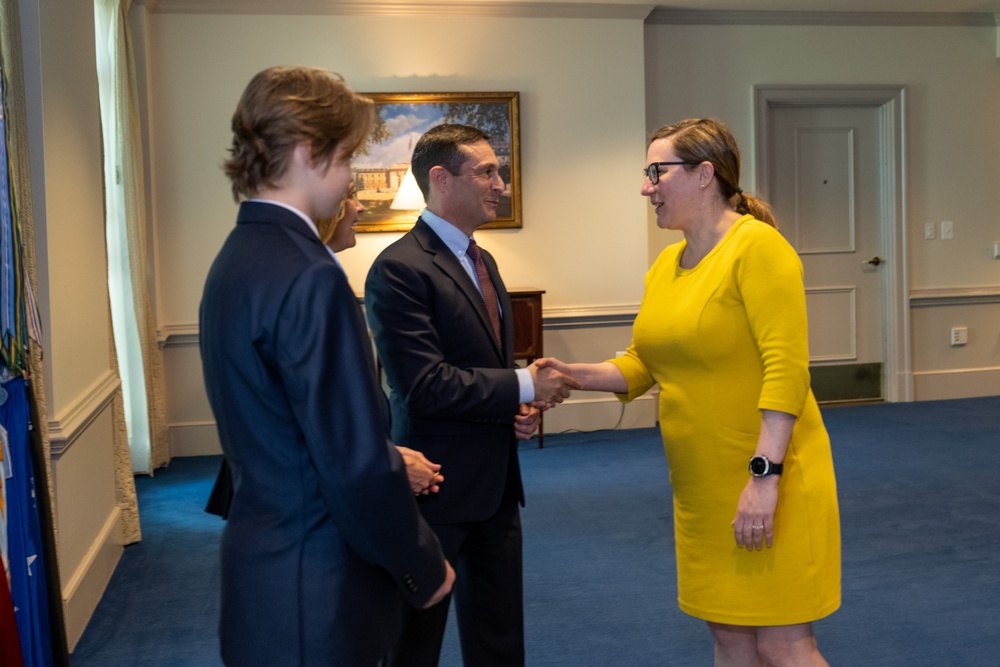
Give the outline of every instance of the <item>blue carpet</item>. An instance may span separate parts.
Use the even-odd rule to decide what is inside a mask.
[[[832,665],[950,667],[1000,665],[1000,396],[980,399],[825,408],[823,413],[832,437],[841,505],[843,538],[843,608],[815,625],[820,648]],[[524,447],[520,453],[529,505],[523,510],[527,657],[531,667],[711,665],[713,648],[705,624],[677,610],[670,494],[665,460],[657,431],[646,429],[582,434],[546,435],[546,448]],[[219,457],[179,458],[153,478],[137,478],[144,542],[127,547],[110,585],[73,656],[73,667],[219,666],[216,636],[218,585],[217,544],[223,521],[202,512]],[[446,638],[441,667],[457,667],[461,662],[452,621]]]

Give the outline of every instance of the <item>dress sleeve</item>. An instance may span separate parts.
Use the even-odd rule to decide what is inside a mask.
[[[624,403],[632,401],[645,393],[656,384],[651,374],[637,354],[633,343],[627,350],[625,355],[607,360],[618,368],[625,377],[629,389],[627,393],[615,394],[618,399]]]
[[[803,409],[810,387],[807,319],[802,264],[796,252],[774,228],[760,226],[755,229],[737,265],[737,282],[744,302],[751,331],[760,353],[764,380],[757,408],[780,411],[798,416]]]
[[[635,324],[633,330],[633,339],[624,355],[607,360],[619,368],[626,380],[628,387],[628,393],[615,394],[618,399],[624,403],[629,402],[641,396],[656,385],[656,381],[637,351],[635,343]],[[660,255],[644,276],[644,293],[640,308],[640,312],[646,307],[651,294],[651,284],[655,281],[655,277],[659,272],[675,265],[677,260],[677,255],[680,250],[680,244],[673,244],[662,251]]]

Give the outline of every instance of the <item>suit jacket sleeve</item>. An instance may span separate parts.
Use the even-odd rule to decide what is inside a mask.
[[[372,266],[366,284],[366,301],[369,323],[375,334],[379,354],[395,394],[400,394],[409,414],[416,418],[512,424],[519,405],[519,389],[510,350],[497,351],[491,332],[482,322],[479,313],[470,305],[468,290],[475,290],[454,257],[448,257],[455,265],[449,274],[419,248],[405,255],[384,253]]]
[[[280,310],[274,338],[280,348],[274,351],[281,364],[279,371],[293,413],[319,477],[320,494],[345,540],[363,559],[387,569],[411,604],[422,606],[444,581],[444,562],[436,537],[420,516],[406,480],[404,463],[387,436],[384,400],[376,383],[368,338],[356,300],[342,271],[332,263],[317,263],[302,272],[291,287]]]

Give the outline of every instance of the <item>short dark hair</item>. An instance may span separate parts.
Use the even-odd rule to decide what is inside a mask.
[[[473,144],[479,141],[490,139],[486,133],[474,127],[457,124],[442,124],[432,128],[422,135],[415,146],[411,160],[412,173],[425,199],[429,197],[429,171],[436,166],[443,166],[450,174],[457,175],[468,156],[460,150],[460,146]]]
[[[231,122],[233,135],[229,158],[222,166],[231,183],[234,199],[253,196],[261,187],[273,187],[286,171],[295,146],[303,141],[311,143],[313,161],[329,163],[338,150],[345,156],[353,155],[366,140],[374,121],[374,105],[372,100],[353,93],[344,83],[340,75],[321,68],[301,67],[272,67],[259,72],[248,84],[239,101]]]

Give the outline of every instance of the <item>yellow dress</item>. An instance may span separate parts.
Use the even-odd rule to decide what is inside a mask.
[[[809,384],[806,310],[801,263],[795,251],[775,229],[747,215],[737,221],[721,241],[694,269],[684,269],[678,264],[686,241],[667,247],[646,275],[645,294],[634,327],[632,344],[626,355],[610,361],[622,370],[630,390],[619,398],[630,401],[659,383],[660,424],[673,487],[679,606],[683,612],[709,621],[748,626],[796,624],[820,619],[840,606],[840,540],[839,517],[830,442]],[[732,525],[740,495],[749,477],[748,462],[755,451],[761,424],[761,408],[798,416],[784,463],[774,524],[773,548],[752,552],[736,547]]]

